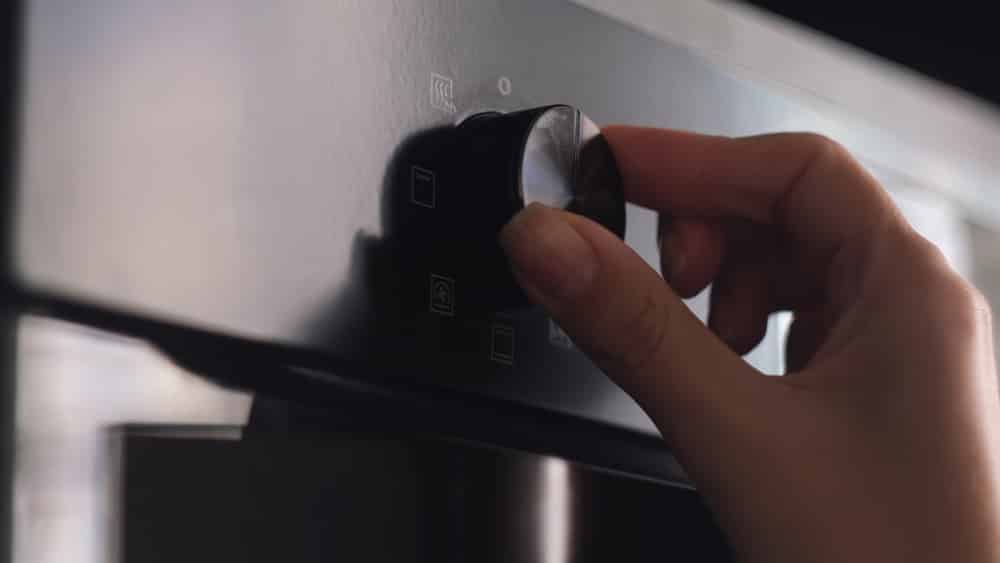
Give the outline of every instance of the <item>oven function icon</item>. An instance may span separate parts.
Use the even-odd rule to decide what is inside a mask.
[[[432,209],[436,208],[436,177],[433,171],[417,166],[412,166],[411,171],[411,202],[416,205]]]
[[[449,114],[453,114],[457,112],[457,108],[454,99],[454,83],[453,79],[437,73],[431,73],[430,99],[431,105],[434,108]]]
[[[500,324],[494,324],[491,328],[491,359],[496,362],[507,365],[513,365],[514,361],[514,330],[511,326]]]
[[[430,279],[430,291],[429,310],[434,313],[446,316],[453,316],[455,312],[455,281],[450,278],[436,274],[431,274]]]

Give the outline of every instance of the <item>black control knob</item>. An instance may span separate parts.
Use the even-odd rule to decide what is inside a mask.
[[[528,204],[536,202],[577,213],[597,221],[620,237],[625,235],[625,206],[620,177],[612,154],[598,127],[578,109],[565,105],[556,105],[505,114],[492,112],[475,115],[465,120],[459,127],[456,165],[464,169],[460,175],[467,178],[478,202],[469,207],[476,209],[477,219],[495,231]]]
[[[404,143],[395,160],[392,177],[395,196],[392,200],[387,233],[394,241],[398,261],[420,279],[453,279],[453,310],[455,315],[503,310],[524,306],[529,302],[515,282],[497,240],[500,229],[519,211],[534,201],[576,213],[596,221],[623,238],[625,230],[625,205],[620,176],[612,153],[598,127],[577,109],[566,105],[555,105],[509,113],[485,112],[468,117],[458,125],[433,129],[422,133]]]

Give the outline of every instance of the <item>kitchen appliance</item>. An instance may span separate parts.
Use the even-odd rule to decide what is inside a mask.
[[[608,162],[594,168],[598,182],[568,181],[587,163],[602,163],[600,143],[584,114],[597,123],[625,122],[737,136],[792,128],[834,133],[889,178],[912,153],[881,129],[840,120],[759,85],[734,77],[692,53],[578,5],[557,0],[409,0],[321,2],[38,0],[20,4],[19,71],[15,160],[7,279],[14,310],[91,326],[147,341],[184,369],[216,383],[256,393],[254,409],[244,429],[116,426],[121,557],[148,559],[184,519],[205,517],[180,499],[206,501],[220,537],[260,555],[290,544],[291,536],[266,530],[297,530],[315,542],[299,556],[357,557],[361,548],[328,545],[307,527],[338,522],[337,534],[390,542],[413,532],[422,515],[431,520],[427,551],[409,551],[414,561],[461,560],[507,545],[496,560],[580,561],[617,559],[607,545],[642,546],[639,561],[662,541],[700,561],[728,558],[724,540],[643,411],[595,367],[543,311],[529,306],[513,285],[491,237],[504,219],[535,197],[599,218],[656,268],[655,214],[623,203]],[[374,520],[348,518],[372,508],[400,509],[381,535],[371,533]],[[556,524],[515,518],[550,497],[572,508],[543,510]],[[310,460],[343,478],[346,488],[323,488]],[[649,515],[670,525],[631,527],[613,514]],[[597,207],[580,207],[577,189],[596,185]],[[398,461],[399,499],[386,496],[392,460]],[[780,372],[776,354],[756,360],[761,368]],[[567,535],[556,530],[570,520],[589,534]],[[549,551],[531,548],[551,537],[567,544]],[[242,527],[234,516],[256,512],[261,519]],[[271,503],[245,504],[250,493]],[[313,509],[331,519],[309,520]],[[704,299],[690,303],[704,315]],[[764,348],[779,350],[773,335]]]
[[[163,5],[102,2],[81,5],[48,1],[28,4],[25,35],[21,156],[16,204],[12,279],[25,301],[44,305],[51,313],[150,338],[193,363],[236,354],[208,353],[194,359],[197,346],[172,344],[172,334],[222,335],[212,345],[267,349],[279,364],[316,368],[359,381],[460,391],[465,396],[498,399],[650,434],[655,430],[639,408],[590,364],[540,310],[506,310],[470,317],[461,304],[434,303],[430,296],[460,296],[467,284],[454,273],[459,261],[437,265],[422,279],[401,279],[388,260],[398,205],[431,218],[456,241],[468,236],[459,217],[440,213],[447,200],[420,201],[420,190],[434,191],[435,171],[416,162],[393,168],[394,159],[411,138],[478,113],[511,111],[569,102],[598,122],[634,122],[731,134],[755,132],[811,115],[788,101],[720,73],[696,57],[584,9],[563,2],[511,3],[388,2],[362,5],[303,2],[279,6],[219,2]],[[629,205],[626,240],[655,265],[655,215]],[[426,301],[405,314],[391,299],[411,292]],[[414,254],[433,252],[432,242],[403,240]],[[267,385],[286,386],[294,375],[268,377]]]

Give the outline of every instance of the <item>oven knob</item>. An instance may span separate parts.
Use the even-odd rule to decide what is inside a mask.
[[[456,125],[439,127],[418,133],[403,143],[397,150],[390,167],[390,197],[386,200],[384,233],[392,264],[383,269],[391,275],[379,276],[413,288],[416,293],[406,299],[412,306],[450,316],[479,315],[526,307],[530,301],[516,283],[497,237],[503,226],[526,205],[537,202],[588,217],[622,238],[625,231],[625,205],[620,176],[612,153],[598,127],[573,106],[555,105],[507,113],[485,112],[472,115]],[[426,280],[453,279],[449,296],[439,296]],[[432,303],[449,302],[453,306],[424,306],[428,294]],[[402,293],[386,289],[388,295]]]
[[[554,105],[509,113],[487,112],[472,115],[458,125],[449,157],[453,177],[462,179],[453,200],[461,202],[461,211],[452,216],[451,224],[458,229],[459,236],[471,243],[473,250],[462,251],[462,276],[469,281],[467,301],[494,310],[518,308],[528,304],[528,298],[517,285],[498,243],[499,230],[518,212],[534,201],[590,218],[623,239],[625,231],[626,213],[621,180],[612,152],[597,126],[579,110],[567,105]]]
[[[471,193],[478,203],[471,206],[479,211],[475,220],[494,234],[520,210],[534,202],[580,214],[601,224],[621,238],[625,234],[625,205],[621,181],[612,152],[597,126],[579,110],[567,105],[554,105],[509,113],[486,112],[474,115],[463,121],[458,128],[459,145],[456,164],[464,169],[460,175],[470,182]]]

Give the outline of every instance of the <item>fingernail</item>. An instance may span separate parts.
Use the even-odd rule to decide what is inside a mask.
[[[664,261],[667,271],[663,273],[666,281],[670,284],[674,284],[679,279],[683,272],[686,265],[687,258],[680,243],[676,234],[669,234],[660,244],[661,252],[666,255]]]
[[[598,261],[593,249],[565,219],[560,212],[536,203],[530,205],[520,212],[500,231],[500,243],[508,257],[520,282],[549,300],[566,300],[580,295],[591,285],[598,271]]]

